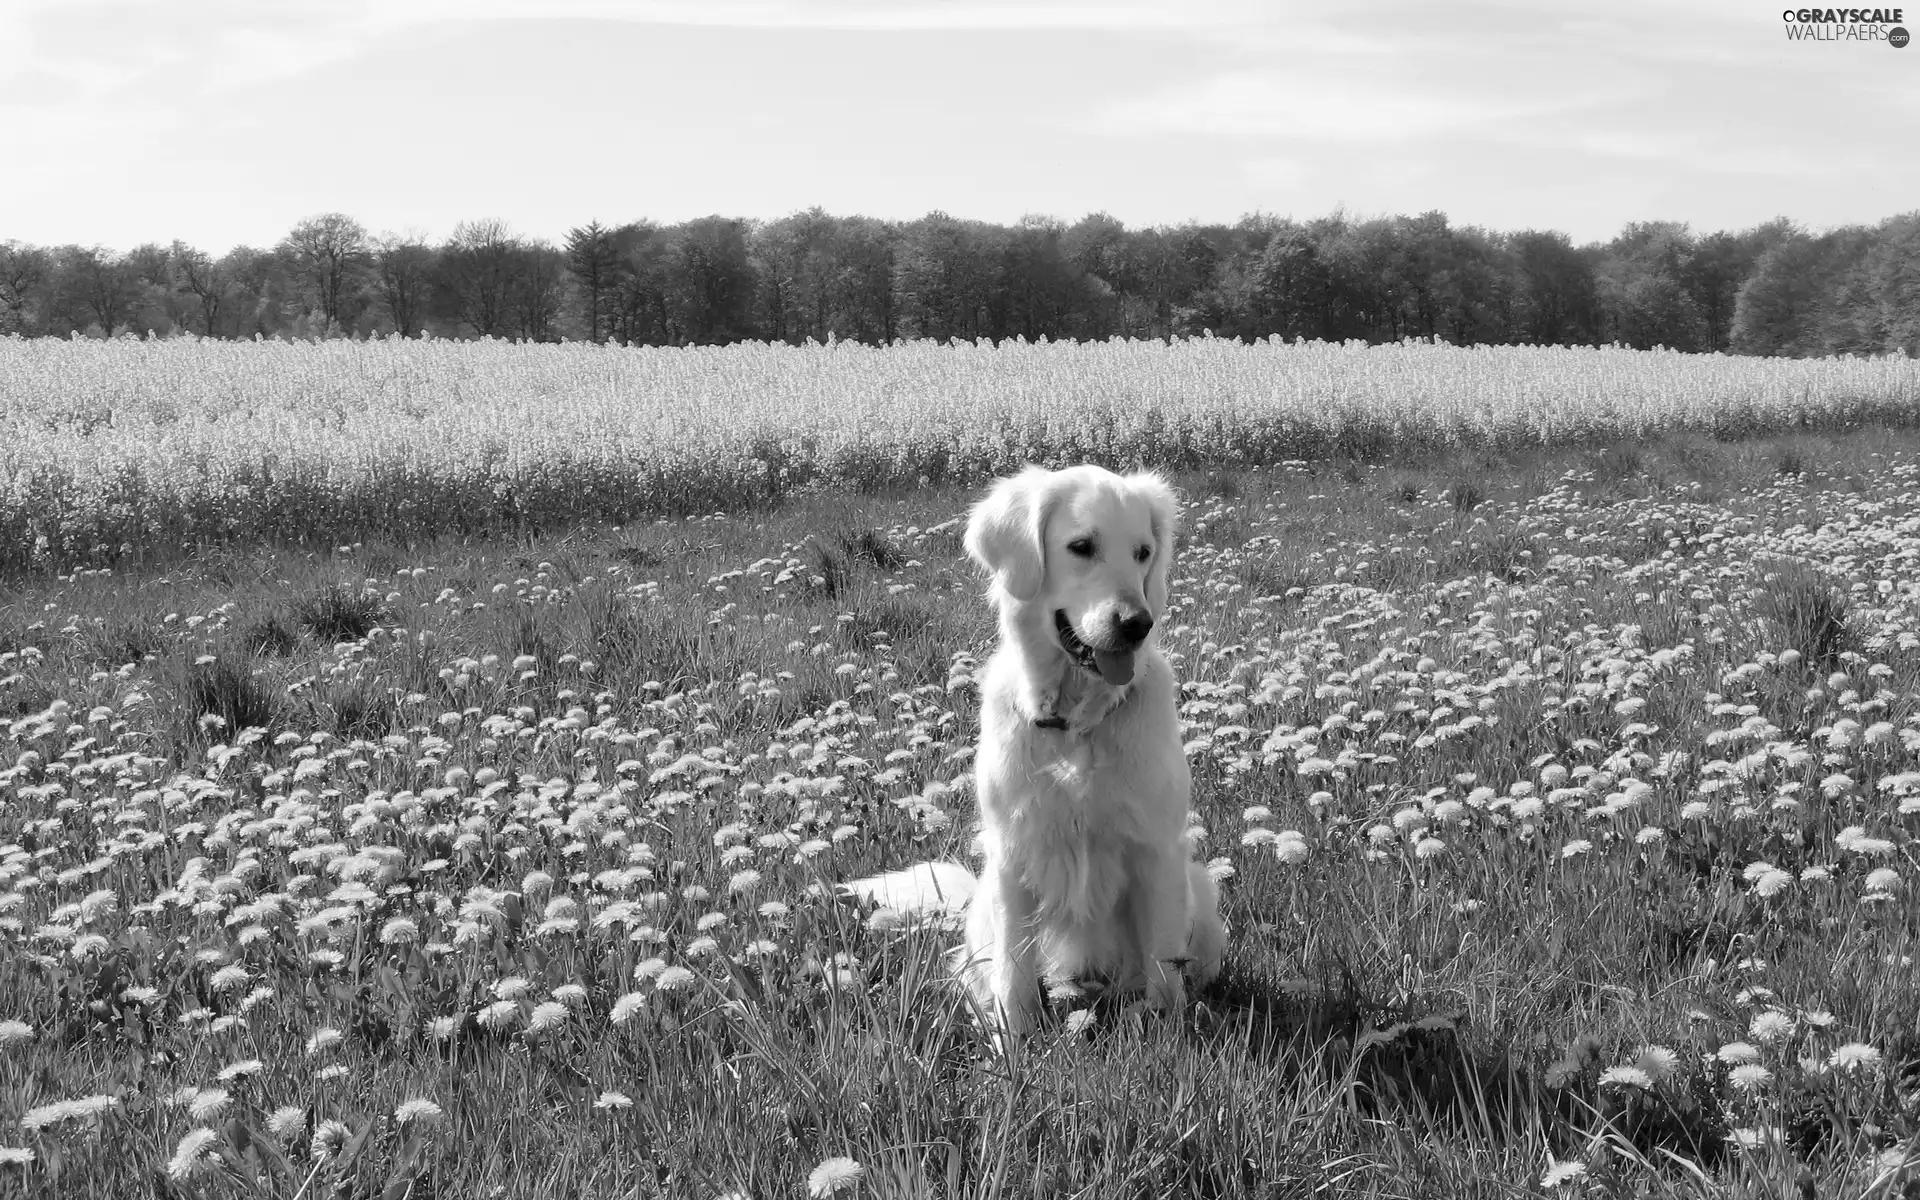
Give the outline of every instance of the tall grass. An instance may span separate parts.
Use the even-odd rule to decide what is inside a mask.
[[[236,343],[195,339],[90,341],[0,339],[0,567],[139,559],[161,548],[269,538],[321,543],[330,538],[558,527],[583,518],[625,521],[644,514],[697,514],[778,500],[800,491],[975,483],[1028,461],[1138,463],[1186,469],[1330,458],[1407,460],[1435,450],[1566,445],[1688,431],[1723,436],[1911,422],[1920,410],[1920,366],[1904,358],[1783,360],[1605,349],[1195,341],[1024,344],[762,345],[680,349],[408,340]]]

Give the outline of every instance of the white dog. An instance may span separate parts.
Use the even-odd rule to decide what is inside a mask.
[[[1042,1012],[1042,984],[1097,977],[1122,990],[1144,990],[1153,1007],[1172,1011],[1184,1004],[1183,970],[1202,986],[1220,970],[1225,940],[1216,887],[1186,838],[1191,782],[1179,734],[1174,676],[1154,637],[1167,602],[1178,506],[1170,487],[1155,473],[1115,474],[1096,466],[1051,472],[1037,467],[1000,481],[971,512],[964,546],[992,575],[1001,639],[981,678],[981,732],[976,771],[984,864],[978,880],[953,864],[930,864],[849,885],[889,907],[918,909],[965,902],[965,942],[957,957],[958,973],[982,1008],[1012,1034],[1031,1029]]]

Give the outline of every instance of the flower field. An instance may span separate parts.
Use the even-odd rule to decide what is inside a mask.
[[[1723,436],[1910,423],[1920,408],[1920,364],[1906,358],[1787,360],[1634,351],[1225,341],[788,346],[758,344],[682,349],[409,340],[234,343],[194,339],[87,341],[0,339],[0,567],[140,560],[152,547],[279,538],[323,544],[351,536],[562,527],[578,520],[711,512],[807,490],[978,483],[1027,461],[1254,465],[1343,455],[1373,461],[1436,450],[1582,444],[1687,431]]]
[[[343,537],[325,547],[209,551],[138,569],[16,575],[0,599],[0,1195],[882,1197],[1431,1195],[1902,1196],[1920,1179],[1920,995],[1914,969],[1920,792],[1920,441],[1884,430],[1732,443],[1670,431],[1636,446],[1462,449],[1419,465],[1219,466],[1178,475],[1190,503],[1165,639],[1177,668],[1201,851],[1222,880],[1231,930],[1226,977],[1176,1020],[1062,993],[1058,1024],[997,1058],[943,979],[945,935],[838,897],[840,880],[968,848],[974,685],[991,624],[957,535],[970,492],[950,485],[874,501],[823,490],[774,510],[487,540]],[[88,353],[176,353],[140,342]]]

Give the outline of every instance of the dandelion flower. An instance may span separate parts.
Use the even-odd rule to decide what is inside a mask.
[[[499,1000],[513,1001],[520,999],[529,993],[530,985],[526,979],[515,976],[496,981],[492,989]]]
[[[584,1002],[587,996],[586,990],[581,984],[565,984],[553,989],[552,998],[573,1008]]]
[[[692,986],[697,978],[692,971],[682,966],[668,966],[656,976],[654,983],[657,990],[663,992],[670,992],[682,990]]]
[[[315,1055],[343,1041],[343,1034],[337,1029],[330,1027],[323,1027],[312,1034],[307,1041],[306,1050],[309,1055]]]
[[[1635,1088],[1642,1090],[1652,1090],[1653,1080],[1647,1072],[1638,1066],[1617,1066],[1608,1069],[1600,1075],[1599,1082],[1602,1086],[1619,1086]]]
[[[1079,1008],[1069,1014],[1065,1021],[1065,1027],[1070,1034],[1079,1035],[1088,1031],[1095,1024],[1095,1016],[1090,1008]]]
[[[629,992],[619,997],[612,1006],[610,1018],[614,1024],[625,1024],[638,1012],[644,1008],[646,998],[643,993]]]
[[[1717,1053],[1717,1057],[1724,1063],[1731,1065],[1738,1065],[1756,1062],[1760,1056],[1758,1049],[1749,1043],[1742,1041],[1726,1043]]]
[[[200,1121],[212,1120],[226,1110],[231,1101],[231,1094],[224,1088],[208,1088],[200,1091],[188,1105],[189,1112],[193,1119]]]
[[[478,1013],[478,1019],[481,1025],[489,1029],[497,1030],[506,1028],[517,1018],[520,1012],[519,1004],[511,1000],[499,1000],[488,1005]]]
[[[0,1048],[31,1040],[34,1035],[33,1026],[18,1020],[0,1021]]]
[[[1445,853],[1447,848],[1446,843],[1437,837],[1424,837],[1415,846],[1416,857],[1423,859],[1432,859]]]
[[[1570,859],[1588,852],[1592,847],[1592,843],[1586,839],[1572,839],[1562,847],[1561,854],[1564,859]]]
[[[319,1124],[313,1132],[310,1150],[315,1161],[324,1163],[334,1157],[352,1136],[351,1130],[343,1123],[337,1120],[327,1120]]]
[[[1671,1049],[1657,1045],[1648,1045],[1641,1049],[1637,1058],[1637,1065],[1656,1083],[1672,1078],[1678,1064],[1678,1057]]]
[[[1296,865],[1306,860],[1310,854],[1310,847],[1302,834],[1294,830],[1288,830],[1279,834],[1274,844],[1275,853],[1281,862],[1291,865]]]
[[[461,1025],[461,1018],[457,1016],[440,1016],[432,1019],[429,1023],[428,1028],[430,1033],[436,1040],[444,1042],[453,1038]]]
[[[1549,1166],[1540,1179],[1541,1186],[1549,1188],[1566,1187],[1587,1176],[1587,1168],[1584,1163],[1577,1161],[1556,1162],[1549,1156]]]
[[[267,1118],[267,1128],[276,1138],[285,1141],[295,1136],[305,1129],[306,1121],[306,1109],[295,1105],[287,1105],[275,1109]]]
[[[594,1103],[594,1108],[605,1110],[624,1110],[631,1107],[633,1103],[632,1098],[621,1092],[607,1089]]]
[[[425,1125],[433,1124],[442,1115],[443,1109],[433,1101],[423,1098],[415,1098],[402,1103],[396,1110],[394,1116],[396,1123],[403,1126],[415,1122]]]
[[[1828,1058],[1828,1065],[1837,1070],[1851,1071],[1856,1070],[1872,1071],[1878,1067],[1882,1059],[1881,1052],[1869,1044],[1857,1042],[1851,1042],[1837,1048]]]
[[[336,1064],[325,1068],[317,1073],[316,1079],[322,1082],[328,1082],[345,1077],[350,1073],[345,1065]]]
[[[808,1178],[808,1196],[813,1198],[830,1196],[852,1188],[864,1174],[864,1169],[850,1157],[837,1156],[826,1159],[813,1169]]]
[[[1794,1022],[1788,1014],[1774,1009],[1756,1014],[1750,1025],[1750,1035],[1762,1044],[1771,1044],[1782,1039],[1792,1032]]]
[[[1733,1068],[1729,1077],[1732,1084],[1742,1091],[1755,1091],[1768,1085],[1773,1077],[1771,1071],[1758,1063],[1748,1062]]]
[[[182,1138],[167,1167],[168,1176],[175,1181],[187,1179],[208,1163],[210,1147],[218,1140],[219,1135],[214,1129],[202,1127],[191,1131]]]
[[[533,1032],[545,1032],[564,1024],[569,1011],[564,1004],[554,1001],[547,1001],[535,1006],[528,1018],[528,1029]]]
[[[23,1167],[35,1161],[36,1155],[31,1148],[0,1146],[0,1167],[9,1166],[18,1166]]]
[[[233,1063],[219,1071],[217,1077],[221,1082],[230,1082],[236,1079],[245,1078],[257,1073],[264,1068],[264,1063],[258,1059],[251,1059]]]

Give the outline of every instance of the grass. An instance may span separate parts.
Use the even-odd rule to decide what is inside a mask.
[[[861,1169],[839,1196],[1911,1196],[1920,1080],[1912,833],[1920,816],[1920,604],[1912,580],[1920,439],[1878,432],[1722,442],[1705,437],[1396,462],[1209,468],[1178,478],[1190,501],[1164,643],[1176,660],[1204,854],[1222,875],[1232,932],[1226,976],[1176,1019],[1063,996],[1058,1023],[1003,1060],[989,1053],[943,973],[944,935],[865,912],[833,893],[838,880],[966,850],[974,691],[992,626],[957,540],[966,490],[796,497],[777,508],[527,537],[224,550],[123,571],[14,574],[0,600],[0,714],[0,1195],[776,1196],[809,1194],[844,1156]]]

